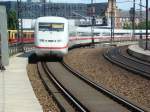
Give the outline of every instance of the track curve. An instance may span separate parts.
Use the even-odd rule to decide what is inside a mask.
[[[125,102],[120,104],[116,103],[116,100],[115,98],[111,96],[112,99],[108,98],[108,96],[103,95],[106,94],[106,89],[105,92],[103,90],[99,90],[101,89],[91,81],[84,81],[89,79],[83,79],[83,76],[82,78],[64,63],[54,62],[48,62],[46,63],[42,63],[42,67],[43,67],[47,69],[47,73],[48,75],[53,75],[54,79],[56,79],[60,84],[67,92],[78,104],[73,104],[79,112],[80,111],[87,112],[91,111],[89,112],[110,111],[118,112],[125,111],[129,111],[144,112],[144,110],[128,102],[128,105],[126,100]],[[83,109],[80,110],[77,105],[80,105]],[[123,106],[121,105],[125,105],[128,109],[127,109]],[[71,99],[67,96],[67,99]],[[73,103],[71,100],[70,101]],[[52,76],[48,76],[50,77]],[[109,92],[108,90],[107,92]],[[114,99],[115,101],[113,101]],[[125,103],[126,102],[126,105]]]
[[[121,51],[122,49],[118,47],[113,47],[115,48],[108,49],[107,52],[104,53],[104,57],[113,63],[114,63],[128,70],[132,71],[141,75],[142,76],[147,77],[145,78],[150,79],[150,64],[144,62],[136,59],[134,58],[132,58],[121,53]]]

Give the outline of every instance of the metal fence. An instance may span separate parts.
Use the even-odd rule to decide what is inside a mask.
[[[10,44],[9,47],[9,56],[15,55],[16,54],[20,52],[22,52],[22,45],[20,44]],[[32,44],[24,44],[23,49],[24,52],[26,52],[34,49],[34,45]]]

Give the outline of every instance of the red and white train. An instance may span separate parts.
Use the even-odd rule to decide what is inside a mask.
[[[35,23],[35,31],[31,30],[24,30],[23,33],[23,37],[21,38],[17,38],[17,31],[15,30],[10,30],[8,31],[9,39],[9,43],[23,42],[26,43],[35,43],[35,51],[37,55],[46,55],[48,54],[53,55],[57,55],[61,57],[68,52],[68,47],[74,45],[74,44],[85,43],[91,43],[93,38],[95,43],[96,42],[111,41],[111,29],[94,29],[93,34],[94,35],[92,38],[91,28],[79,27],[73,30],[70,30],[73,32],[69,32],[68,24],[68,20],[64,18],[60,17],[40,17],[39,19],[38,17]],[[132,37],[133,31],[131,30],[119,29],[115,29],[114,32],[114,41],[134,40],[136,40],[140,39],[140,34],[144,35],[142,37],[144,40],[145,38],[145,30],[135,30],[134,34],[135,34],[134,38]],[[150,30],[149,29],[148,34],[150,34]]]
[[[68,27],[68,20],[62,17],[54,17],[48,16],[50,17],[40,17],[36,19],[35,24],[34,40],[35,48],[35,52],[36,54],[41,56],[42,55],[56,55],[60,57],[61,57],[67,53],[68,51],[69,34]]]

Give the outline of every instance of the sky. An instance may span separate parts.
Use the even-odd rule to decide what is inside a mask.
[[[116,0],[117,4],[117,6],[119,9],[128,10],[132,7],[133,7],[133,2],[132,1],[134,0]],[[57,2],[55,1],[60,2],[64,2],[67,3],[65,2],[71,3],[69,2],[76,3],[91,3],[91,0],[45,0],[48,1]],[[93,0],[94,3],[107,2],[109,1],[107,0]],[[135,0],[136,2],[136,9],[139,9],[140,8],[138,4],[140,3],[140,0]],[[145,7],[145,4],[146,0],[142,0],[142,3]],[[1,1],[9,1],[7,0],[0,0]],[[17,1],[15,0],[8,0],[11,1]],[[21,1],[25,1],[27,0],[23,0]],[[149,6],[150,8],[150,4],[149,2]],[[144,10],[145,10],[144,6],[143,9]],[[38,0],[34,0],[36,1]],[[148,1],[150,2],[149,0]]]

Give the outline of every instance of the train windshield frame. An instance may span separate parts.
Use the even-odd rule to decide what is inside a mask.
[[[57,32],[64,31],[64,23],[44,23],[40,22],[39,25],[39,31],[56,31]]]

